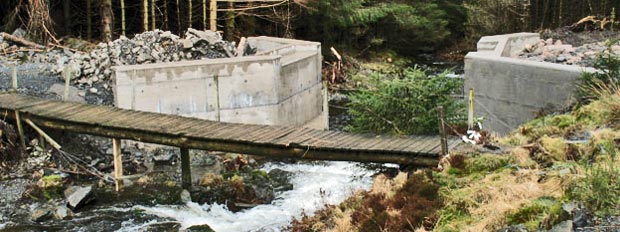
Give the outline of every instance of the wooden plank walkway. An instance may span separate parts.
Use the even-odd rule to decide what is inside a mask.
[[[409,164],[424,166],[436,166],[441,149],[439,136],[412,136],[404,137],[364,135],[339,132],[277,126],[254,125],[218,122],[186,117],[128,110],[112,107],[48,100],[11,93],[1,93],[0,98],[0,114],[7,112],[10,117],[17,110],[23,119],[29,119],[37,125],[44,127],[80,133],[175,146],[185,149],[198,149],[229,152],[274,157],[287,157],[318,160],[338,160],[368,162]],[[461,141],[457,139],[450,139],[448,145],[451,149]]]

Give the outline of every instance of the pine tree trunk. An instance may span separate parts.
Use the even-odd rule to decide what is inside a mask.
[[[227,12],[226,29],[226,38],[228,41],[232,41],[234,40],[235,20],[235,12],[233,11],[234,7],[234,2],[231,0],[229,0],[228,4],[228,8],[231,9]]]
[[[101,12],[102,18],[102,28],[103,26],[102,32],[103,40],[107,42],[111,41],[112,37],[112,32],[111,28],[112,22],[113,13],[112,8],[112,0],[103,0],[102,3],[101,8],[102,14]]]
[[[86,4],[87,22],[87,39],[90,40],[93,38],[92,29],[92,0],[86,0]]]
[[[151,29],[154,30],[156,29],[156,17],[155,10],[156,0],[151,0]]]
[[[164,0],[163,6],[164,16],[164,22],[163,26],[165,30],[169,30],[169,26],[168,11],[168,1],[166,0]]]
[[[188,0],[188,27],[191,28],[192,28],[192,12],[193,8],[192,4],[192,0]]]
[[[149,17],[148,19],[149,10],[148,6],[149,2],[148,1],[150,0],[143,0],[143,31],[148,31],[149,29]]]
[[[217,1],[215,0],[210,0],[210,30],[213,31],[217,31]]]
[[[71,34],[71,23],[72,19],[71,14],[71,10],[70,8],[71,4],[70,0],[63,0],[63,13],[64,21],[63,19],[64,25],[64,31],[65,35],[67,35]]]
[[[176,0],[176,12],[177,26],[178,34],[180,35],[182,31],[181,26],[180,8],[179,4],[179,0]]]
[[[126,25],[125,4],[125,0],[120,0],[121,8],[121,23],[122,35],[125,36],[126,36]]]
[[[203,12],[202,10],[203,16],[202,14],[203,18],[203,30],[207,30],[207,13],[206,15],[207,7],[206,0],[203,0],[202,2],[202,6]]]

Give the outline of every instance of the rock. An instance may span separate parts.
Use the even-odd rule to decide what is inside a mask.
[[[187,232],[215,232],[211,227],[205,224],[206,225],[198,225],[192,226],[186,229]]]
[[[524,224],[519,224],[517,225],[512,225],[508,227],[499,230],[496,232],[529,232]]]
[[[195,39],[199,41],[202,40],[206,41],[210,44],[214,44],[220,42],[222,42],[222,38],[220,34],[218,32],[214,32],[209,30],[204,31],[200,31],[189,27],[186,33],[186,37],[191,39],[189,40],[191,40]]]
[[[574,226],[579,228],[580,227],[584,227],[588,226],[588,218],[589,218],[587,210],[584,208],[578,208],[580,209],[573,210],[573,217],[572,221]]]
[[[191,202],[191,197],[190,192],[185,189],[184,188],[180,194],[180,196],[181,202],[186,203]]]
[[[573,230],[573,223],[571,220],[568,220],[561,222],[553,227],[549,232],[572,232]]]
[[[69,220],[73,218],[73,214],[66,206],[62,205],[63,206],[58,206],[54,211],[53,215],[55,219],[60,220]]]
[[[169,165],[175,162],[176,162],[177,156],[173,151],[167,150],[163,150],[159,149],[161,150],[156,150],[154,155],[153,158],[153,162],[154,160],[155,164],[164,165]]]
[[[80,90],[77,88],[73,86],[69,86],[68,91],[68,101],[83,103],[87,103],[86,102],[83,96],[80,96]],[[48,91],[48,93],[52,93],[58,96],[64,96],[64,91],[65,87],[64,84],[53,84]]]
[[[33,210],[31,214],[31,220],[34,222],[41,222],[46,221],[52,218],[53,215],[51,211],[47,208],[39,208],[34,210]]]
[[[90,88],[89,91],[90,93],[97,94],[98,93],[98,89],[94,87]]]
[[[24,29],[18,28],[17,29],[13,31],[12,35],[14,36],[23,38],[26,34],[26,31]]]
[[[561,62],[559,63],[564,62],[568,59],[564,56],[562,55],[561,55],[556,58],[556,62]]]
[[[83,187],[77,186],[72,186],[65,190],[64,194],[67,202],[68,207],[73,210],[77,210],[95,200],[95,198],[92,190],[92,186]]]
[[[191,40],[187,39],[183,39],[178,41],[182,42],[181,43],[184,49],[189,49],[193,47],[193,42]]]

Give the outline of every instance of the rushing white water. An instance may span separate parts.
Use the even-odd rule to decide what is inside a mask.
[[[293,217],[300,217],[302,212],[311,215],[326,204],[338,204],[355,192],[362,189],[367,190],[372,184],[371,176],[375,172],[349,162],[324,162],[313,164],[267,164],[261,169],[268,171],[278,168],[293,173],[289,180],[294,186],[293,190],[278,193],[275,200],[270,205],[260,205],[253,208],[235,213],[227,210],[225,206],[217,204],[209,205],[210,204],[201,205],[191,202],[184,205],[164,205],[152,207],[135,206],[146,213],[178,221],[184,229],[194,225],[202,225],[206,224],[216,231],[220,232],[233,231],[280,231],[282,227],[288,225]],[[131,230],[129,226],[123,229]]]

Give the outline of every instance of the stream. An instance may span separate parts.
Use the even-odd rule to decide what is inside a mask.
[[[298,217],[303,213],[311,215],[326,204],[337,204],[344,200],[356,191],[369,189],[372,184],[372,176],[376,171],[365,168],[358,164],[349,162],[314,162],[312,163],[284,164],[268,163],[261,169],[268,171],[277,168],[291,173],[290,182],[294,186],[292,190],[281,192],[276,195],[276,199],[270,204],[257,206],[253,208],[234,213],[228,210],[225,206],[217,204],[208,204],[200,205],[190,201],[184,205],[159,205],[150,207],[135,206],[131,209],[137,209],[149,214],[168,219],[180,223],[182,230],[191,226],[207,224],[217,232],[236,231],[281,231],[283,227],[287,226],[293,217]],[[141,224],[127,223],[119,231],[137,231],[153,221]],[[118,209],[123,212],[128,209]]]

